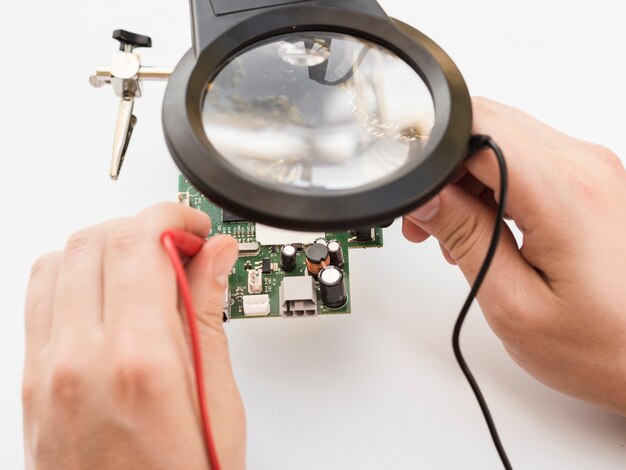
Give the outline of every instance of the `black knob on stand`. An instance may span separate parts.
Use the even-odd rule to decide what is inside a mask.
[[[113,32],[112,38],[120,42],[120,50],[126,51],[129,46],[131,51],[135,48],[139,48],[141,47],[148,48],[152,48],[152,41],[150,37],[134,33],[122,29],[118,29]]]

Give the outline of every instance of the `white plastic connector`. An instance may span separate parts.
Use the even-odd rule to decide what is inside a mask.
[[[248,290],[250,294],[261,294],[263,291],[262,270],[258,269],[252,269],[248,271]]]
[[[311,276],[295,276],[291,277],[285,277],[282,282],[279,289],[279,301],[280,315],[284,317],[292,317],[315,316],[318,314],[317,303],[317,296],[315,282]]]
[[[261,295],[249,295],[243,296],[243,310],[245,316],[265,316],[270,314],[271,307],[270,306],[270,297],[266,293]]]

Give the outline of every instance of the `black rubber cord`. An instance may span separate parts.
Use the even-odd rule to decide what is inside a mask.
[[[500,439],[499,435],[486,402],[478,385],[463,356],[460,346],[460,333],[469,310],[474,301],[494,258],[500,238],[503,221],[505,214],[506,197],[508,188],[508,176],[506,162],[502,151],[490,136],[476,135],[471,138],[468,148],[470,155],[487,148],[493,150],[498,161],[501,181],[500,186],[500,194],[494,230],[486,257],[473,285],[465,303],[460,312],[455,325],[452,340],[453,348],[456,359],[474,393],[482,412],[497,451],[505,469],[510,470],[513,469]]]

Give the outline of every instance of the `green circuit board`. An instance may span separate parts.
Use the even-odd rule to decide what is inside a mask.
[[[205,197],[182,176],[179,180],[179,189],[178,202],[200,210],[208,214],[212,221],[212,230],[210,235],[225,234],[234,237],[240,244],[240,254],[230,277],[227,291],[224,300],[224,321],[232,319],[271,317],[282,317],[280,287],[286,277],[308,277],[305,251],[308,245],[314,242],[313,237],[320,236],[328,240],[336,240],[341,244],[344,257],[343,271],[348,301],[344,306],[338,309],[331,309],[324,305],[317,282],[314,283],[314,294],[317,298],[315,315],[351,314],[350,289],[350,273],[349,250],[357,248],[381,248],[383,244],[383,231],[380,227],[366,231],[366,236],[357,237],[356,232],[331,232],[316,234],[301,234],[297,232],[287,232],[261,226],[257,227],[256,223],[234,218]],[[283,271],[280,266],[280,250],[285,243],[293,244],[299,247],[296,257],[296,268],[290,272]],[[244,298],[248,301],[251,293],[269,300],[269,313],[251,315],[244,312]],[[250,292],[249,279],[251,270],[260,273],[260,286],[256,287],[254,292]]]

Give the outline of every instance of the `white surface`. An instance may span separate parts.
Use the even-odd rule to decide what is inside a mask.
[[[235,369],[247,408],[249,425],[248,456],[249,469],[497,469],[500,465],[475,401],[453,359],[449,333],[468,288],[457,271],[443,262],[434,243],[414,247],[403,241],[397,224],[388,231],[384,250],[352,253],[354,315],[344,318],[233,322],[228,327]],[[2,172],[1,198],[2,204],[2,245],[6,250],[1,263],[2,319],[0,337],[0,468],[22,468],[19,385],[23,358],[22,300],[30,264],[42,252],[60,248],[71,232],[104,219],[132,214],[160,200],[176,200],[177,173],[164,144],[159,121],[163,85],[148,84],[136,110],[140,120],[120,182],[110,183],[107,175],[117,103],[110,89],[92,90],[86,80],[97,64],[109,62],[115,46],[109,34],[119,26],[153,36],[155,48],[141,52],[147,65],[174,65],[190,45],[187,2],[152,0],[92,2],[69,0],[63,2],[4,0],[0,1],[0,80]],[[519,106],[565,131],[607,145],[626,158],[626,54],[625,3],[617,0],[577,1],[432,1],[382,0],[388,12],[424,31],[448,51],[465,75],[471,91]],[[511,363],[476,308],[471,313],[463,339],[464,349],[491,406],[505,444],[516,469],[626,469],[626,420],[544,388]]]

